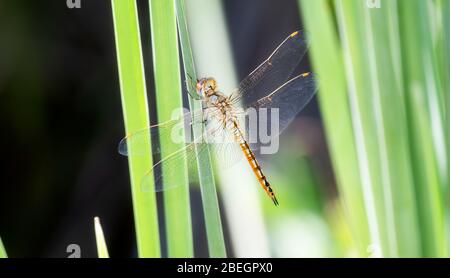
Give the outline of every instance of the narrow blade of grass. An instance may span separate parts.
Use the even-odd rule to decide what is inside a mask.
[[[350,106],[352,110],[352,119],[354,127],[355,139],[357,143],[358,158],[363,179],[364,187],[370,190],[374,203],[373,211],[376,218],[371,221],[375,221],[379,236],[378,255],[386,254],[389,248],[387,231],[381,227],[387,227],[385,204],[383,196],[382,187],[377,185],[382,184],[382,169],[379,155],[380,151],[378,141],[375,109],[372,104],[373,95],[371,91],[370,72],[365,58],[368,56],[367,50],[368,48],[365,36],[363,21],[364,11],[362,11],[363,2],[350,0],[348,1],[340,0],[336,2],[336,10],[343,50]],[[374,242],[372,248],[375,248],[377,242]]]
[[[136,3],[135,1],[112,0],[112,8],[114,23],[115,36],[122,104],[126,134],[130,134],[149,126],[149,118],[146,89],[139,28],[139,24]],[[145,145],[141,142],[139,147],[144,148],[148,155],[136,156],[129,156],[129,166],[137,242],[138,253],[140,257],[160,257],[160,247],[157,212],[156,201],[156,197],[152,188],[154,184],[149,185],[151,190],[147,191],[141,190],[141,182],[143,178],[152,165],[151,146],[150,135]],[[133,151],[133,143],[127,147],[131,154]]]
[[[7,258],[7,254],[2,241],[0,237],[0,258]]]
[[[443,28],[444,54],[443,53],[444,60],[442,74],[441,74],[444,81],[444,88],[446,105],[445,116],[446,127],[447,159],[447,166],[446,173],[444,181],[446,186],[445,188],[446,204],[450,203],[450,184],[449,180],[450,166],[450,104],[450,1],[442,0],[441,4],[442,11],[441,15],[443,20],[442,24]],[[447,240],[448,248],[447,252],[450,253],[450,231],[449,224],[447,224]],[[449,214],[449,210],[447,207],[447,223],[450,223]]]
[[[360,12],[364,14],[363,26],[368,51],[367,62],[371,88],[374,111],[378,144],[380,148],[379,156],[381,169],[382,183],[378,185],[382,190],[386,221],[382,229],[386,231],[389,248],[385,251],[385,256],[392,257],[417,257],[421,255],[421,242],[417,212],[416,195],[408,141],[408,122],[404,98],[401,61],[401,51],[398,15],[396,1],[381,1],[382,9],[372,9],[362,6]]]
[[[444,87],[443,91],[445,95],[446,108],[445,113],[446,132],[447,148],[447,165],[446,174],[444,177],[444,181],[446,184],[447,193],[446,191],[447,200],[450,201],[450,194],[448,194],[449,186],[450,160],[450,122],[449,118],[450,112],[450,1],[446,0],[442,0],[441,3],[442,28],[443,30],[443,66],[441,75],[444,82]]]
[[[259,197],[265,197],[260,190],[249,165],[242,155],[241,161],[226,169],[222,167],[217,172],[218,182],[229,229],[235,257],[266,257],[270,255],[268,238]],[[226,18],[222,0],[190,0],[185,2],[186,18],[190,28],[191,45],[193,52],[197,74],[201,77],[212,76],[218,81],[219,89],[226,94],[231,92],[238,84],[233,62],[232,50],[227,28]],[[199,16],[199,11],[207,11],[207,15],[214,15],[211,21],[207,17]],[[219,168],[221,162],[215,152],[211,152],[213,161],[218,163]],[[205,42],[205,35],[211,38]]]
[[[381,1],[382,9],[370,9],[365,2],[355,0],[343,1],[336,1],[338,9],[339,27],[343,32],[343,40],[347,70],[346,74],[349,87],[349,94],[355,131],[356,141],[364,145],[363,150],[358,149],[358,153],[365,153],[358,156],[359,163],[367,165],[367,174],[374,202],[374,214],[378,229],[381,255],[386,257],[409,256],[420,256],[420,235],[417,231],[418,227],[414,188],[409,151],[407,121],[403,94],[402,73],[400,52],[397,8],[395,1]],[[347,43],[351,49],[346,49]],[[356,97],[356,102],[352,101]]]
[[[109,255],[102,227],[100,221],[99,217],[95,217],[94,220],[94,226],[96,241],[98,258],[109,258]]]
[[[154,71],[156,90],[156,101],[158,118],[159,122],[170,120],[173,111],[183,107],[182,102],[177,30],[174,1],[162,0],[149,0],[150,10],[150,14]],[[185,158],[180,158],[184,160],[180,169],[167,169],[163,163],[162,173],[172,172],[170,175],[164,175],[163,183],[182,185],[174,189],[164,192],[165,218],[167,237],[168,257],[193,257],[193,242],[189,195],[189,187],[187,173],[187,162]],[[178,150],[185,145],[182,143],[176,143],[171,140],[165,140],[161,139],[161,157],[163,158]]]
[[[299,0],[304,21],[309,32],[311,44],[311,54],[314,71],[319,77],[319,102],[326,130],[328,143],[337,180],[352,232],[356,242],[358,253],[362,256],[368,256],[366,251],[371,243],[379,243],[378,229],[374,212],[374,201],[370,188],[361,188],[361,174],[359,170],[365,166],[358,163],[357,144],[353,136],[353,130],[351,110],[348,103],[347,89],[344,65],[340,45],[337,34],[330,2],[326,0]]]
[[[226,252],[221,220],[215,181],[211,164],[211,158],[209,150],[198,153],[197,158],[197,163],[200,187],[204,214],[208,245],[209,257],[222,258],[226,257]],[[196,95],[195,88],[191,85],[195,84],[195,80],[190,80],[196,78],[195,68],[192,53],[184,8],[184,0],[176,0],[177,16],[182,53],[187,89],[191,95]],[[201,102],[195,100],[189,97],[189,105],[193,115],[197,115],[196,111],[201,109]],[[199,125],[194,125],[193,133],[195,142],[201,136],[201,130]],[[193,119],[194,123],[202,119]]]
[[[305,22],[311,34],[313,64],[319,77],[321,91],[319,97],[335,170],[345,205],[359,208],[351,201],[360,194],[357,183],[360,178],[371,243],[380,244],[381,255],[391,257],[440,257],[446,255],[446,248],[443,189],[445,185],[446,160],[442,105],[442,79],[439,75],[439,56],[436,52],[438,23],[433,17],[436,13],[436,2],[416,0],[406,1],[380,0],[380,8],[372,7],[363,1],[354,0],[316,1],[301,0]],[[337,24],[341,37],[341,41],[333,34],[335,27],[331,3],[335,3]],[[351,222],[365,225],[365,221],[349,213]],[[353,168],[358,167],[360,176],[355,176]],[[344,54],[341,62],[341,46]],[[357,233],[365,232],[361,229]]]
[[[446,256],[446,243],[444,231],[444,206],[441,180],[439,172],[436,144],[435,139],[440,136],[435,128],[442,129],[438,121],[439,116],[435,117],[433,113],[439,110],[439,106],[431,99],[437,97],[438,89],[433,54],[434,48],[431,34],[429,13],[426,1],[413,0],[409,1],[399,1],[401,15],[402,45],[407,46],[403,52],[403,65],[405,72],[404,82],[407,93],[406,100],[409,120],[411,144],[412,162],[416,184],[417,197],[422,238],[423,255],[427,257]]]

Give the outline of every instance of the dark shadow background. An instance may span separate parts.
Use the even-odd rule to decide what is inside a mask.
[[[73,243],[81,245],[82,257],[96,257],[93,217],[100,215],[111,257],[136,257],[133,217],[127,161],[117,153],[117,144],[124,134],[110,0],[81,0],[82,9],[67,9],[66,0],[47,1],[5,0],[0,2],[0,119],[2,155],[2,166],[0,172],[0,235],[10,257],[67,257],[66,246]],[[239,77],[242,78],[267,57],[286,36],[301,27],[296,0],[225,0],[224,5],[229,26]],[[151,57],[147,0],[138,0],[147,75],[151,75]],[[204,228],[195,228],[196,257],[207,256]],[[303,114],[318,117],[317,105],[314,101]],[[193,192],[192,209],[201,215],[197,194]],[[202,227],[202,217],[194,217],[194,227]],[[148,76],[148,93],[152,92],[152,78]]]

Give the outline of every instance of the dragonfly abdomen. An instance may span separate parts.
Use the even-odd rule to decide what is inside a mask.
[[[271,199],[276,206],[279,204],[271,187],[266,177],[263,173],[261,168],[255,156],[241,132],[236,122],[234,122],[235,134],[236,140],[239,144],[245,156],[260,184],[264,190]]]

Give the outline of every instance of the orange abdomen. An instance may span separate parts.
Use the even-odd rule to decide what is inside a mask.
[[[270,198],[271,198],[275,205],[278,205],[278,202],[272,189],[267,179],[263,173],[259,164],[256,159],[247,142],[244,140],[240,145],[241,148],[244,153],[244,154],[260,184]]]

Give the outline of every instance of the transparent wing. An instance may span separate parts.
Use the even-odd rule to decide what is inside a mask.
[[[295,117],[309,102],[313,97],[317,91],[316,79],[314,75],[310,73],[306,73],[293,78],[266,96],[246,106],[245,132],[248,141],[253,150],[259,149],[261,145],[266,143],[279,135],[292,121]],[[267,135],[265,140],[261,140],[264,135]]]
[[[291,122],[295,117],[309,102],[313,97],[317,91],[316,79],[312,73],[305,73],[293,78],[266,96],[246,106],[246,109],[252,108],[258,110],[264,108],[272,110],[279,110],[279,133],[281,133]]]
[[[211,147],[215,156],[216,165],[222,169],[227,169],[231,167],[236,163],[242,160],[244,157],[243,153],[240,147],[236,142],[231,142],[233,143],[217,144],[212,144]]]
[[[180,118],[147,128],[127,136],[120,141],[119,146],[119,152],[123,155],[145,155],[145,150],[149,149],[150,139],[154,164],[147,172],[142,179],[140,187],[143,192],[149,192],[153,183],[157,192],[181,186],[172,177],[186,166],[191,170],[195,169],[197,162],[197,155],[210,150],[218,155],[216,156],[220,162],[220,166],[225,168],[231,166],[242,158],[242,154],[238,145],[234,141],[232,135],[228,129],[222,125],[217,112],[207,108],[209,118],[202,121],[193,123],[189,121],[190,117],[189,113]],[[169,154],[164,154],[159,143],[167,140],[171,140],[179,145],[178,149]],[[203,130],[202,136],[194,141],[190,134],[194,125],[200,125]],[[181,136],[183,130],[186,134],[186,137]]]
[[[195,169],[197,161],[197,155],[208,150],[208,143],[192,142],[167,156],[162,159],[156,160],[156,162],[146,173],[142,179],[141,184],[141,190],[145,192],[149,192],[152,184],[154,184],[154,188],[156,192],[159,192],[179,187],[181,185],[174,177],[180,173],[187,165],[188,173]]]
[[[231,127],[232,123],[228,122],[226,127],[223,124],[223,122],[217,121],[208,121],[207,129],[208,131],[208,141],[215,156],[215,161],[217,162],[217,166],[223,169],[226,169],[232,166],[239,161],[244,157],[242,151],[233,134],[233,127]]]
[[[120,141],[118,148],[119,153],[125,156],[138,156],[147,155],[147,151],[149,148],[148,144],[152,141],[151,148],[153,154],[157,154],[162,153],[158,142],[170,140],[177,143],[185,142],[186,143],[192,142],[192,135],[190,131],[193,125],[202,123],[202,117],[203,111],[201,111],[189,112],[184,113],[179,116],[160,124],[151,126],[127,135],[127,136]],[[196,122],[192,122],[192,119],[197,119]],[[184,132],[186,136],[182,136]]]
[[[242,99],[246,103],[251,103],[264,96],[268,93],[273,91],[279,86],[287,81],[304,56],[308,48],[308,44],[305,38],[305,33],[298,31],[292,34],[284,40],[266,60],[252,72],[240,83],[238,87],[231,95],[231,101],[236,102]]]
[[[216,158],[219,163],[219,168],[224,169],[230,167],[243,158],[243,154],[236,143],[216,143],[210,144],[202,142],[196,143],[194,142],[187,145],[182,149],[158,161],[150,168],[142,179],[141,184],[141,190],[145,192],[149,192],[153,182],[155,191],[159,192],[177,188],[182,185],[172,178],[181,171],[186,165],[189,173],[196,171],[197,163],[197,157],[210,150],[211,152],[216,154]]]

